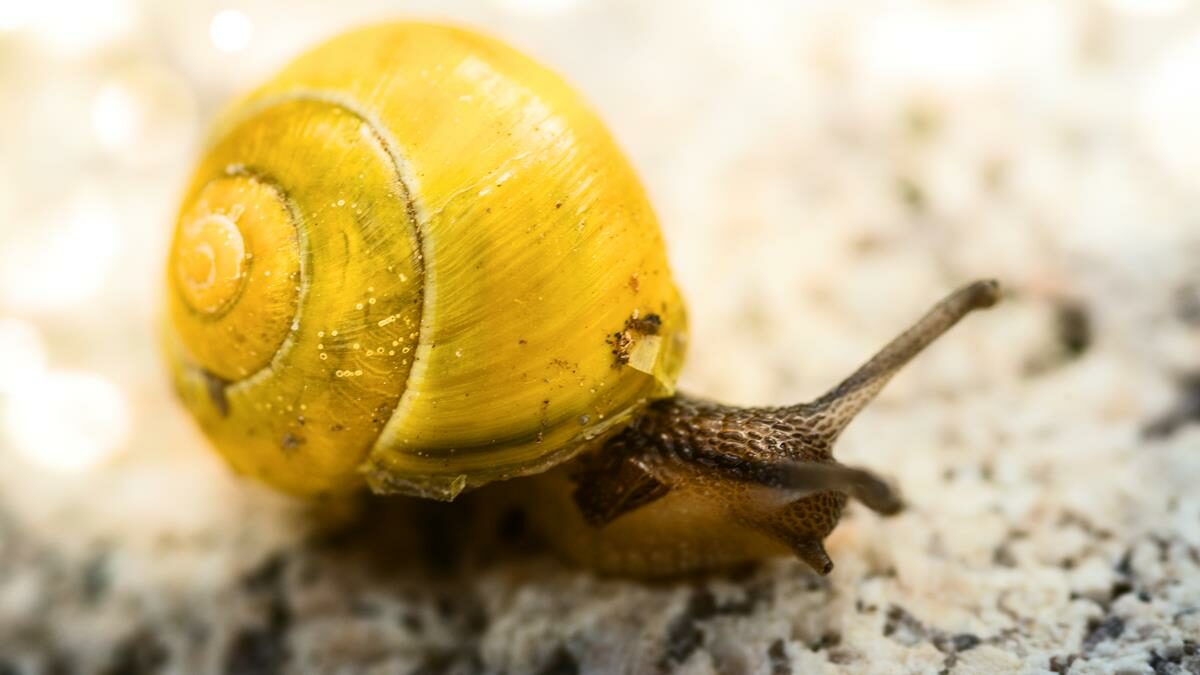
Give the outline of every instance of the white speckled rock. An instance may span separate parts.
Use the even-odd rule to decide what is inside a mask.
[[[65,673],[944,673],[1200,673],[1200,334],[1200,179],[1186,170],[1200,154],[1200,113],[1200,86],[1173,73],[1200,71],[1183,47],[1200,43],[1200,8],[1182,2],[1170,15],[1150,16],[1151,3],[1019,0],[973,3],[765,3],[736,10],[727,2],[580,3],[552,17],[520,14],[533,2],[463,2],[435,10],[494,30],[553,64],[589,94],[641,169],[658,208],[695,328],[684,387],[738,403],[784,403],[811,397],[842,377],[941,294],[968,279],[995,275],[1012,291],[1005,305],[967,320],[906,370],[840,440],[839,459],[874,468],[899,484],[911,508],[883,520],[855,505],[827,544],[838,567],[828,578],[815,578],[797,561],[779,560],[714,578],[654,584],[596,578],[550,559],[526,532],[474,532],[468,512],[397,500],[323,516],[232,477],[174,405],[155,354],[152,292],[173,200],[192,157],[187,138],[153,176],[110,159],[67,176],[38,167],[32,113],[9,106],[28,86],[0,66],[0,111],[21,131],[0,160],[0,206],[0,228],[51,226],[50,217],[22,201],[78,178],[101,186],[127,217],[119,262],[96,302],[57,315],[0,303],[0,314],[38,326],[53,365],[93,370],[117,382],[134,409],[134,432],[119,456],[82,474],[39,469],[0,429],[0,674]],[[294,36],[280,20],[233,78],[258,76],[331,25],[379,15],[373,0],[342,0],[336,22],[312,8],[296,12]],[[213,83],[209,50],[170,59],[207,111],[234,86]],[[68,67],[0,32],[0,60],[50,83]],[[129,37],[133,45],[189,44],[192,29],[163,20],[158,35]],[[0,386],[0,412],[22,390]],[[107,71],[74,73],[94,85]]]

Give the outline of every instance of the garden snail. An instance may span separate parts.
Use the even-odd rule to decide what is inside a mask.
[[[332,39],[302,56],[222,116],[186,191],[167,262],[166,351],[177,391],[206,434],[235,469],[297,496],[332,495],[362,488],[451,500],[463,490],[522,475],[520,491],[540,501],[533,515],[568,556],[608,572],[655,575],[717,567],[790,550],[822,575],[833,567],[822,545],[850,495],[883,514],[898,511],[901,502],[880,478],[833,461],[830,447],[839,433],[896,370],[967,313],[996,302],[995,282],[976,282],[952,294],[840,385],[812,403],[780,408],[731,408],[674,393],[686,343],[686,311],[671,276],[655,216],[633,171],[595,115],[556,75],[497,41],[458,28],[399,22],[365,28]]]

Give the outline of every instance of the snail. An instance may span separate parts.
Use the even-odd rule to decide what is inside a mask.
[[[687,321],[653,210],[633,170],[595,114],[559,77],[512,48],[469,30],[425,23],[390,23],[344,33],[307,52],[221,115],[184,193],[167,259],[164,349],[176,391],[212,443],[234,469],[290,494],[317,499],[369,489],[451,501],[465,490],[501,481],[532,503],[533,519],[567,557],[607,573],[653,576],[711,569],[790,551],[822,575],[833,569],[823,544],[850,496],[883,515],[901,510],[899,495],[873,473],[834,462],[831,449],[839,434],[899,368],[965,315],[998,300],[996,282],[974,282],[953,293],[833,390],[810,403],[776,408],[736,408],[701,400],[674,390],[686,349]]]

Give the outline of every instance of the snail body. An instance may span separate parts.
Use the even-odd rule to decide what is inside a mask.
[[[790,549],[823,574],[832,566],[820,545],[850,494],[883,512],[899,509],[897,498],[873,475],[834,463],[830,450],[837,433],[897,368],[970,310],[995,301],[995,285],[979,283],[957,292],[829,395],[811,404],[775,409],[734,409],[677,395],[674,387],[686,348],[686,312],[670,272],[655,215],[631,167],[597,117],[560,78],[512,48],[467,30],[421,23],[392,23],[360,29],[335,38],[301,56],[222,115],[184,195],[167,264],[165,351],[179,397],[233,468],[291,494],[316,498],[362,489],[450,500],[466,489],[531,474],[542,517],[569,556],[608,571],[644,574],[695,570]],[[706,524],[725,544],[666,533]]]

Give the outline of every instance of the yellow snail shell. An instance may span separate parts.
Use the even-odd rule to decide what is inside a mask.
[[[498,41],[461,29],[417,23],[372,26],[337,37],[301,56],[223,115],[185,193],[169,258],[167,348],[177,389],[209,437],[235,468],[295,495],[349,491],[368,481],[374,490],[450,498],[464,488],[545,469],[563,461],[654,398],[670,394],[683,359],[686,325],[683,305],[671,277],[656,218],[630,165],[595,115],[559,77]]]

